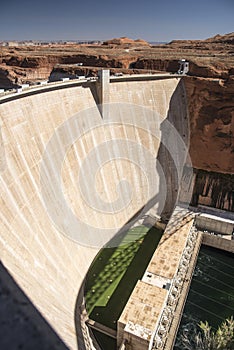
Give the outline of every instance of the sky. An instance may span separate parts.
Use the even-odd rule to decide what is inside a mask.
[[[204,39],[219,34],[234,32],[234,0],[140,0],[95,0],[37,0],[13,0],[0,2],[0,40],[103,40],[125,36],[135,39],[140,38],[149,41],[169,42],[174,39]]]

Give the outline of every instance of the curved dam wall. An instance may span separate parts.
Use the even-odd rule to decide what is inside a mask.
[[[160,155],[161,143],[160,137],[165,119],[174,120],[176,128],[185,135],[187,127],[182,116],[186,117],[186,97],[180,79],[172,78],[164,80],[133,82],[119,82],[110,84],[110,102],[115,104],[111,111],[111,123],[102,119],[89,84],[50,91],[22,97],[18,96],[0,105],[1,127],[1,176],[0,180],[1,196],[1,228],[0,247],[2,263],[19,286],[50,325],[70,349],[77,349],[77,343],[74,318],[76,298],[84,277],[92,261],[100,248],[147,203],[165,187],[165,182],[160,179],[164,165],[157,167],[156,161],[152,163],[148,173],[144,170],[143,163],[145,148],[154,160]],[[138,112],[136,127],[128,115],[133,113],[134,119]],[[151,136],[149,132],[150,128],[157,129],[159,134]],[[140,144],[139,153],[135,153],[133,142]],[[150,178],[152,169],[157,172],[156,180]],[[148,190],[149,183],[156,187],[152,190]],[[165,204],[167,199],[167,194],[161,197]],[[161,149],[161,157],[167,154]],[[93,163],[98,169],[95,173]],[[135,159],[130,162],[133,154]],[[117,140],[112,147],[113,140]],[[89,157],[89,162],[84,161]]]

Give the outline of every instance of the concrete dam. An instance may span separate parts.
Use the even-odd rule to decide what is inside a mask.
[[[149,216],[154,222],[160,218],[169,219],[178,200],[180,179],[187,156],[187,145],[189,137],[186,98],[182,78],[167,75],[163,77],[151,76],[110,79],[105,77],[96,81],[77,81],[50,85],[1,98],[0,112],[1,124],[0,170],[1,174],[1,257],[3,268],[29,300],[65,347],[77,350],[77,332],[75,319],[77,297],[88,269],[100,249],[124,227],[133,224],[144,216]]]

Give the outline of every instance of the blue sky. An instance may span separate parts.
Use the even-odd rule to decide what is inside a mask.
[[[12,0],[6,1],[0,5],[0,40],[70,40],[85,40],[94,39],[103,40],[115,37],[126,36],[134,39],[141,38],[150,41],[169,41],[175,39],[204,39],[219,33],[224,34],[234,31],[234,0],[167,0],[114,0],[82,0],[68,0],[64,1],[46,0]]]

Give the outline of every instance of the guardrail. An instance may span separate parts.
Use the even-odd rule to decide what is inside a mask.
[[[192,226],[188,235],[186,245],[180,259],[178,270],[173,279],[169,290],[167,299],[166,304],[162,312],[158,323],[157,323],[154,335],[151,346],[149,348],[152,350],[160,349],[164,349],[167,338],[173,319],[179,298],[182,292],[185,279],[193,253],[194,247],[196,243],[197,234],[196,230],[194,226]],[[191,216],[193,220],[193,215],[191,212]]]
[[[51,90],[54,88],[63,88],[80,85],[84,83],[91,82],[96,82],[98,79],[98,77],[86,77],[88,78],[76,79],[70,79],[65,81],[61,81],[49,82],[44,81],[40,84],[34,85],[27,87],[22,87],[10,89],[0,93],[0,101],[3,102],[8,99],[12,97],[17,98],[17,97],[22,97],[31,93],[37,93],[42,92],[47,90]],[[183,76],[176,74],[167,73],[163,74],[125,74],[121,76],[110,76],[110,83],[114,82],[127,81],[133,81],[154,80],[161,79],[176,78],[180,78]]]
[[[12,99],[20,98],[31,94],[36,94],[42,92],[44,92],[56,89],[60,89],[74,86],[78,86],[88,82],[94,82],[98,79],[97,78],[93,79],[89,78],[84,78],[86,79],[72,79],[68,81],[64,81],[48,82],[46,84],[36,85],[32,85],[28,87],[16,89],[13,89],[9,91],[5,91],[4,93],[0,93],[0,103],[2,103]]]

